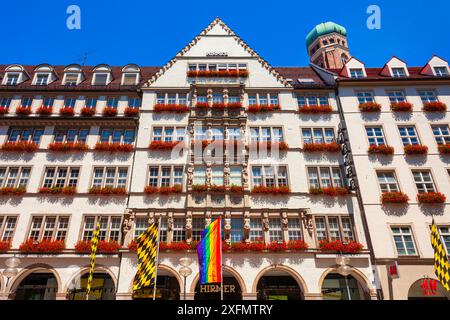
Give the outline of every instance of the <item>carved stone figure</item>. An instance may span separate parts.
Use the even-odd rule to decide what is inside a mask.
[[[211,222],[211,212],[209,211],[207,211],[205,215],[205,227],[209,225]]]
[[[191,212],[187,212],[186,217],[186,227],[185,225],[186,233],[186,240],[189,244],[192,240],[192,214]]]
[[[268,231],[269,229],[269,222],[268,213],[266,212],[264,213],[263,214],[263,229],[264,231]]]
[[[244,239],[246,243],[250,242],[250,214],[249,212],[245,212],[244,215]]]
[[[187,171],[188,185],[192,185],[193,183],[193,174],[194,168],[193,163],[189,163],[189,165]]]
[[[149,225],[152,224],[154,224],[156,221],[155,216],[156,215],[152,212],[149,213],[149,217],[148,221]]]
[[[287,214],[288,213],[284,212],[282,214],[282,228],[284,231],[288,230],[288,219]]]

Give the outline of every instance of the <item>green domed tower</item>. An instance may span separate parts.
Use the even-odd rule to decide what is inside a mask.
[[[311,63],[313,63],[319,66],[330,69],[341,69],[351,56],[349,50],[347,40],[347,32],[345,28],[333,22],[325,22],[319,24],[309,32],[306,38],[306,44]]]

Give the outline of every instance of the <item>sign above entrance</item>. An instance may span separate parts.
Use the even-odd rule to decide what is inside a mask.
[[[205,54],[207,55],[205,56],[210,57],[228,57],[228,53],[226,52],[209,52]]]

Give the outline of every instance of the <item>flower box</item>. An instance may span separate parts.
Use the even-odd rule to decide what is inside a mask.
[[[132,240],[128,245],[128,249],[132,252],[137,252],[137,242],[134,240]]]
[[[0,195],[15,195],[17,196],[22,195],[26,193],[26,187],[19,187],[15,188],[13,187],[2,187],[4,188],[0,188]]]
[[[152,141],[149,146],[149,149],[154,150],[171,150],[181,141]]]
[[[343,253],[356,253],[360,252],[363,248],[362,244],[355,241],[351,241],[347,243],[345,243],[339,240],[332,241],[328,240],[323,240],[319,242],[319,246],[320,250],[325,251],[329,251]]]
[[[139,108],[127,107],[124,111],[124,115],[128,117],[135,117],[139,116]]]
[[[155,194],[157,193],[165,195],[175,193],[181,193],[182,191],[182,186],[180,185],[175,185],[171,187],[162,187],[146,186],[144,189],[144,193],[149,194]]]
[[[392,155],[394,152],[394,148],[390,146],[386,145],[371,145],[368,150],[368,153],[371,154],[377,154],[388,155]]]
[[[0,253],[2,253],[6,252],[10,250],[12,245],[11,246],[11,241],[0,241]]]
[[[96,195],[121,195],[119,196],[127,195],[127,192],[125,188],[109,187],[91,187],[89,190],[89,194]]]
[[[49,144],[48,148],[52,151],[57,152],[81,152],[89,150],[85,142],[54,142]]]
[[[205,109],[209,108],[209,103],[207,102],[198,102],[195,104],[195,108],[201,109]]]
[[[102,142],[97,142],[94,148],[96,151],[105,152],[123,152],[128,153],[133,151],[135,147],[131,144],[116,143]]]
[[[332,107],[329,105],[317,105],[315,106],[303,106],[299,107],[299,113],[314,113],[312,114],[319,113],[331,113],[332,111]]]
[[[117,115],[117,111],[118,112],[116,108],[110,107],[105,107],[102,112],[103,116],[109,117],[113,117]]]
[[[392,102],[391,105],[391,110],[394,112],[411,112],[413,108],[413,106],[411,103],[407,102]]]
[[[230,250],[238,252],[253,251],[261,251],[266,250],[266,244],[263,242],[248,242],[250,243],[242,242],[238,242],[234,243],[231,243],[231,245],[228,245]]]
[[[156,112],[160,113],[161,112],[169,112],[182,113],[187,112],[189,111],[189,107],[187,105],[171,104],[155,104],[153,111]]]
[[[203,185],[193,184],[192,187],[192,191],[197,192],[206,192],[208,190],[208,186],[207,185]]]
[[[56,254],[61,252],[65,249],[65,245],[64,241],[54,241],[48,240],[36,241],[32,239],[28,239],[23,243],[19,246],[19,251],[22,253],[43,253]]]
[[[279,142],[265,141],[258,141],[260,142],[255,142],[251,143],[250,147],[253,148],[264,149],[268,150],[277,149],[281,151],[286,151],[289,149],[289,145],[285,142],[283,141]]]
[[[315,188],[311,187],[308,192],[312,195],[323,195],[335,197],[338,196],[344,196],[349,194],[350,193],[348,189],[344,187],[333,187],[319,188]]]
[[[409,197],[405,194],[401,192],[383,192],[380,199],[383,205],[384,204],[392,203],[401,204],[407,204],[409,200]]]
[[[417,201],[422,204],[438,204],[445,203],[447,197],[443,194],[438,192],[427,192],[425,193],[421,193],[417,194]]]
[[[226,187],[223,185],[212,185],[209,187],[209,191],[216,193],[224,193],[226,191]]]
[[[117,253],[120,248],[120,244],[118,242],[114,241],[107,241],[101,240],[98,242],[97,249],[97,253],[106,254],[113,254]],[[76,253],[85,254],[91,253],[91,241],[81,240],[83,241],[78,241],[75,246]]]
[[[242,193],[244,192],[244,188],[243,186],[231,185],[229,189],[231,191],[229,192],[236,193]]]
[[[96,110],[94,109],[96,108],[84,107],[83,107],[80,112],[82,116],[89,117],[95,115]]]
[[[282,241],[284,242],[272,242],[267,244],[266,246],[266,250],[274,252],[285,251],[287,250],[287,246],[286,242]]]
[[[221,110],[225,109],[228,106],[224,103],[213,103],[211,107],[211,108]]]
[[[37,109],[36,113],[41,116],[48,116],[52,114],[53,110],[53,108],[51,107],[42,106]]]
[[[6,142],[2,145],[1,149],[2,151],[13,152],[26,152],[30,153],[34,152],[38,150],[38,146],[37,143],[33,142],[23,141],[20,141],[16,142]]]
[[[406,145],[405,144],[404,149],[405,154],[410,155],[422,155],[427,154],[428,150],[428,147],[423,145]]]
[[[272,104],[268,105],[262,105],[254,104],[256,105],[252,105],[248,106],[247,111],[247,112],[251,113],[266,112],[272,112],[276,110],[280,110],[280,107],[281,106]]]
[[[0,115],[4,115],[9,113],[9,108],[4,107],[0,107]]]
[[[222,77],[231,78],[244,77],[248,77],[249,74],[247,70],[190,70],[186,73],[188,77]]]
[[[43,187],[39,189],[39,193],[42,194],[54,194],[58,195],[58,194],[71,196],[72,195],[76,194],[76,187],[49,187],[51,188],[45,187]]]
[[[380,112],[381,110],[381,105],[377,103],[373,102],[367,102],[365,103],[360,103],[358,107],[361,112]]]
[[[26,116],[30,115],[32,113],[31,108],[32,107],[24,107],[20,106],[16,108],[15,112],[17,115]]]
[[[184,251],[192,249],[192,246],[186,242],[182,241],[184,242],[172,242],[170,243],[160,242],[159,246],[159,250],[162,251]]]
[[[74,113],[74,108],[70,107],[64,107],[66,108],[61,108],[59,111],[60,115],[65,116],[74,116],[75,112]]]
[[[232,109],[238,109],[242,108],[242,103],[240,102],[232,102],[227,104],[227,108]]]
[[[445,103],[441,102],[425,102],[423,106],[423,111],[434,112],[445,112],[447,109],[447,107]]]
[[[339,144],[335,142],[330,142],[332,143],[305,143],[303,147],[303,151],[306,152],[338,152],[340,149]]]
[[[255,194],[271,194],[275,195],[286,194],[290,193],[290,191],[289,187],[285,186],[277,187],[255,186],[252,190],[252,193]]]
[[[290,250],[300,251],[307,250],[309,246],[308,245],[304,240],[295,240],[291,241],[288,241],[287,244],[287,249]]]
[[[450,144],[442,144],[438,145],[438,150],[440,154],[450,154]]]

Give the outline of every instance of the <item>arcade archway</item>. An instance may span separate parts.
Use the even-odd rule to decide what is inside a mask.
[[[41,271],[36,271],[29,274],[23,279],[21,281],[15,291],[14,300],[55,300],[58,289],[58,282],[54,274],[45,270]]]
[[[321,289],[323,297],[323,300],[365,300],[369,298],[367,291],[356,278],[351,275],[345,277],[337,273],[328,273],[322,283],[322,287]]]
[[[408,294],[408,300],[450,300],[450,292],[447,292],[445,288],[440,284],[439,280],[435,279],[427,278],[423,278],[414,282],[409,289]]]
[[[257,300],[304,300],[304,294],[302,289],[297,279],[291,274],[288,271],[280,269],[268,269],[259,279],[256,287],[257,293]]]
[[[156,300],[180,300],[180,284],[178,278],[170,271],[164,268],[160,268],[158,271],[156,287]],[[150,287],[148,288],[144,288],[133,292],[133,300],[153,299],[154,291],[154,287]]]
[[[102,271],[94,271],[91,287],[91,291],[89,295],[89,300],[115,300],[115,296],[116,290],[115,286],[114,281],[110,275],[106,272]],[[67,295],[67,300],[86,300],[86,291],[87,283],[89,272],[85,272],[81,277],[76,277],[72,282],[69,288]]]

